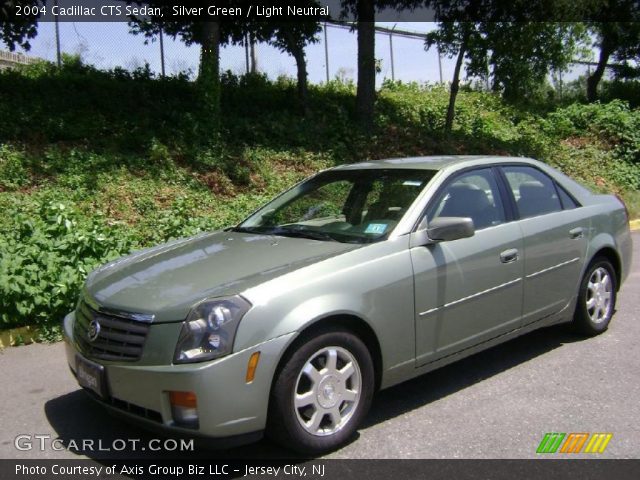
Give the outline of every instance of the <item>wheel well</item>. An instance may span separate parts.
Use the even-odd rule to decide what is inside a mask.
[[[376,335],[372,328],[363,320],[355,315],[341,314],[323,318],[317,321],[303,329],[282,356],[276,370],[273,381],[276,379],[278,374],[288,359],[298,346],[317,331],[326,331],[333,328],[347,330],[360,338],[370,352],[374,367],[375,379],[375,390],[378,390],[381,382],[382,364],[382,357],[380,345]]]
[[[615,273],[616,277],[616,287],[617,291],[620,287],[621,279],[621,264],[618,255],[614,249],[610,247],[604,247],[597,251],[593,257],[591,261],[599,257],[604,257],[611,263],[614,268]]]

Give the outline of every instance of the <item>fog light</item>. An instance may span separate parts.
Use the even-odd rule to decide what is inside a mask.
[[[173,420],[176,425],[188,428],[199,428],[199,422],[197,408],[197,399],[194,392],[170,391],[169,394],[170,401]]]

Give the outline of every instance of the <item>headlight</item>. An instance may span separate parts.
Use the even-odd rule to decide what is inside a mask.
[[[184,363],[208,361],[229,354],[232,349],[236,330],[241,319],[252,305],[241,297],[234,296],[203,301],[192,309],[182,327],[175,352],[174,363]]]

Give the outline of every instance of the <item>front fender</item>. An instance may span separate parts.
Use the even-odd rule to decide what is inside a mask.
[[[383,371],[408,362],[415,357],[414,289],[412,264],[408,249],[408,236],[396,240],[373,244],[279,277],[242,293],[253,305],[239,324],[234,346],[235,351],[250,347],[262,341],[295,332],[300,332],[316,322],[331,316],[350,315],[365,321],[377,337],[382,355]]]

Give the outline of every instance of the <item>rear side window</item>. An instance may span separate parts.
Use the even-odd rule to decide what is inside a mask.
[[[556,188],[552,179],[540,171],[534,168],[525,166],[505,166],[503,169],[510,188],[516,201],[517,207],[521,218],[527,218],[546,214],[562,210],[562,205]]]

